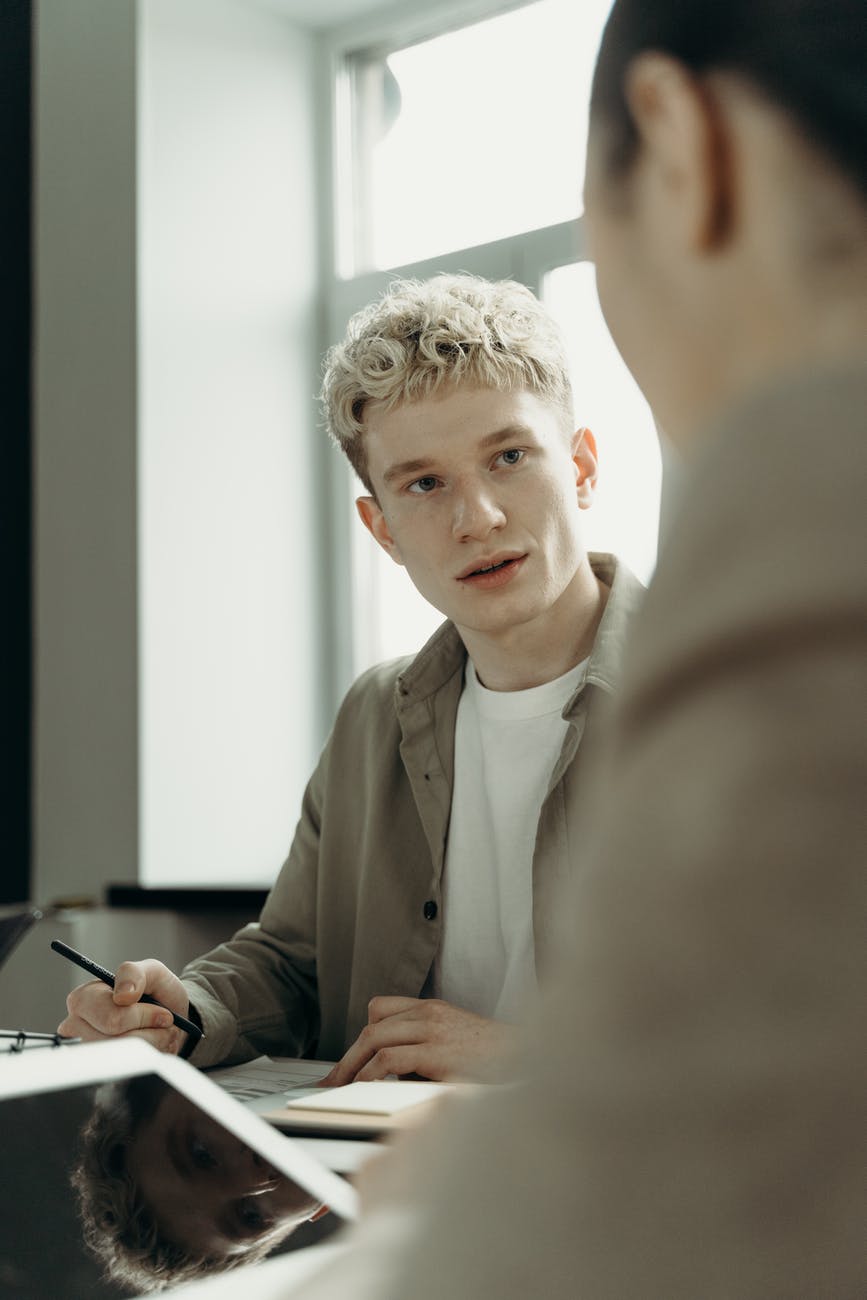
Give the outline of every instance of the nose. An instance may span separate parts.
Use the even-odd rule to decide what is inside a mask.
[[[506,516],[495,495],[490,484],[482,483],[473,480],[456,485],[454,497],[452,530],[456,540],[485,540],[491,532],[503,527],[506,522]]]

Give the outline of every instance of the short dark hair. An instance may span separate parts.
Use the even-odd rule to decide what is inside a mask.
[[[841,170],[862,194],[867,194],[867,152],[863,146],[867,130],[867,18],[863,0],[615,0],[602,40],[591,94],[591,120],[603,122],[608,130],[608,165],[614,172],[627,170],[637,150],[637,136],[624,94],[624,76],[631,61],[642,52],[654,51],[672,56],[697,75],[714,71],[734,73],[744,78],[794,119],[799,127]]]

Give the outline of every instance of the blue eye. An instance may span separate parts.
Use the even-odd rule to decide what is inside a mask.
[[[513,466],[518,464],[523,459],[525,454],[523,450],[515,448],[505,450],[498,455],[497,460],[502,462],[508,466]]]
[[[420,478],[409,485],[408,491],[415,494],[428,494],[434,490],[438,483],[437,477],[427,475]]]

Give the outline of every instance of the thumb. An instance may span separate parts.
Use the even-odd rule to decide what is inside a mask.
[[[139,1000],[142,995],[146,990],[146,978],[144,969],[140,964],[130,961],[124,961],[118,967],[116,972],[113,999],[116,1005],[131,1005]]]
[[[114,998],[115,1004],[127,1006],[137,1002],[146,994],[171,1011],[186,1015],[189,1009],[189,997],[182,983],[176,974],[160,961],[152,958],[147,958],[137,962],[121,962],[116,972]]]

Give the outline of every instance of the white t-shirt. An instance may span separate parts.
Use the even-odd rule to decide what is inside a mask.
[[[456,721],[454,790],[445,859],[443,890],[443,937],[433,972],[433,995],[490,1018],[521,1020],[525,1003],[536,985],[533,925],[532,863],[540,811],[568,726],[561,713],[583,678],[586,661],[555,680],[530,689],[511,692],[491,691],[482,686],[469,659]]]

